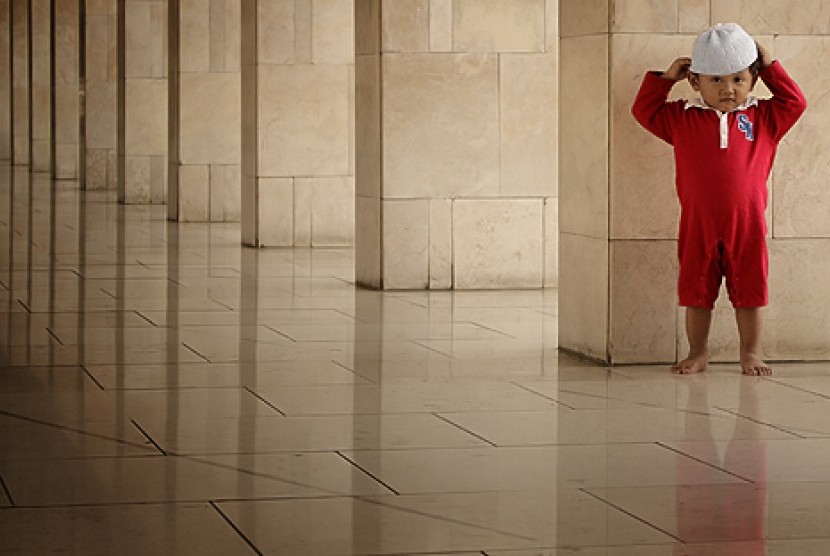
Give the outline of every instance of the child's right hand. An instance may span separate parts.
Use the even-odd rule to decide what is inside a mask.
[[[692,61],[690,57],[680,57],[673,62],[669,68],[662,75],[663,78],[675,81],[679,81],[688,78],[689,74],[689,69],[691,65]]]

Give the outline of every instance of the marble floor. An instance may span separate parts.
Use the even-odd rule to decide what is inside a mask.
[[[771,379],[741,377],[735,365],[716,365],[703,377],[674,377],[663,367],[602,368],[557,353],[557,292],[553,290],[480,292],[374,292],[354,287],[354,251],[347,249],[248,249],[240,247],[238,224],[168,224],[163,206],[119,206],[108,192],[87,192],[4,165],[0,177],[0,554],[398,554],[646,556],[683,555],[827,555],[830,547],[830,364],[780,364]]]

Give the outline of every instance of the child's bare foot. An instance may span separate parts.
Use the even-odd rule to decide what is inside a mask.
[[[708,365],[708,353],[704,353],[696,355],[690,354],[687,358],[671,367],[671,371],[676,374],[695,374],[705,371]]]
[[[768,376],[772,375],[772,370],[769,366],[765,364],[763,360],[755,354],[749,353],[741,356],[741,366],[743,375],[756,376]]]

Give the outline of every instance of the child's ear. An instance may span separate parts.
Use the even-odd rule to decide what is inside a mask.
[[[695,73],[690,72],[688,75],[688,80],[692,87],[694,91],[700,91],[699,80],[699,75]]]

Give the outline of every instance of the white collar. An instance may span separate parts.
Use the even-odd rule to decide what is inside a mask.
[[[696,108],[716,111],[719,115],[724,113],[709,105],[700,97],[688,101],[685,105],[685,109]],[[742,104],[734,108],[731,112],[747,109],[758,104],[759,99],[755,96],[749,95]]]

